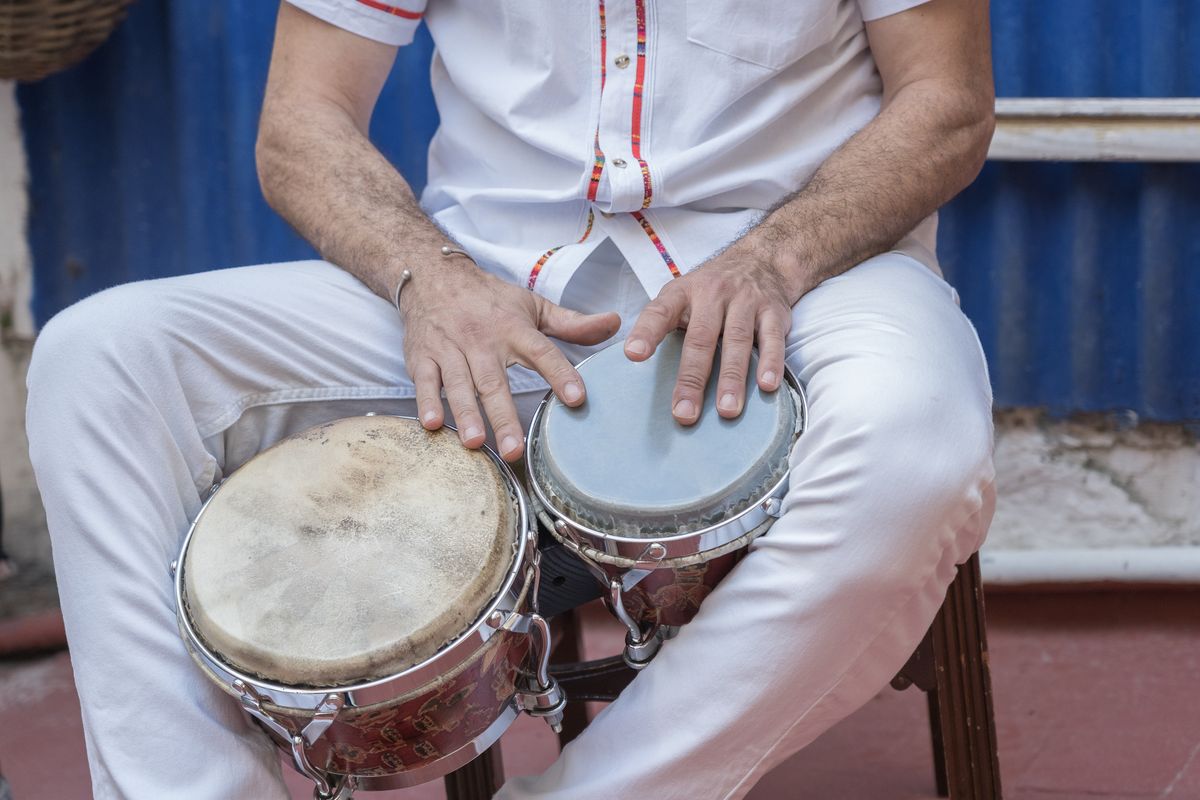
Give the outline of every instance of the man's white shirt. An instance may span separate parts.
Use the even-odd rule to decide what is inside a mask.
[[[881,81],[868,46],[864,22],[902,11],[926,0],[590,0],[583,2],[536,0],[289,0],[293,5],[354,34],[390,45],[408,44],[423,18],[436,46],[430,73],[441,122],[429,151],[429,180],[421,199],[423,208],[488,270],[558,301],[573,274],[603,240],[613,241],[651,297],[672,277],[693,270],[760,220],[765,213],[806,184],[825,159],[880,111]],[[936,216],[929,217],[893,248],[935,269]]]

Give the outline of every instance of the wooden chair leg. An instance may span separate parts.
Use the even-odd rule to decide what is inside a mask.
[[[940,722],[940,713],[938,696],[936,688],[928,690],[926,694],[928,708],[936,789],[937,795],[947,799],[950,795],[947,779],[945,753]]]
[[[953,800],[1001,800],[1001,789],[984,616],[984,609],[978,554],[961,566],[932,627],[936,675],[936,698],[931,692],[930,709],[937,708],[936,726],[940,732],[947,790]]]
[[[444,787],[447,800],[490,800],[504,782],[503,766],[499,742],[497,743],[469,763],[444,777]]]
[[[577,663],[582,661],[583,629],[578,609],[573,609],[557,616],[555,622],[560,625],[561,637],[554,654],[556,663]],[[565,709],[561,731],[558,736],[560,749],[579,735],[588,724],[587,708],[584,702],[567,702]]]

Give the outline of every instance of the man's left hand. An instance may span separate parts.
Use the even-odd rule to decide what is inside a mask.
[[[668,333],[677,328],[687,329],[672,404],[672,414],[679,423],[689,426],[699,419],[719,339],[721,343],[721,359],[717,382],[717,410],[721,417],[736,418],[743,409],[752,347],[757,340],[759,351],[757,385],[765,391],[774,391],[781,383],[784,365],[785,340],[791,325],[792,290],[781,271],[741,241],[695,270],[667,284],[641,312],[625,343],[625,354],[633,361],[647,360]]]

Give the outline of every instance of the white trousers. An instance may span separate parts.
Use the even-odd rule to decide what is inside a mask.
[[[920,641],[960,563],[980,546],[992,513],[990,388],[978,342],[949,285],[906,256],[885,253],[821,285],[795,305],[787,361],[809,390],[812,423],[793,451],[791,481],[781,519],[713,593],[695,618],[543,775],[510,779],[500,797],[584,800],[742,797],[762,774],[868,700],[886,684]],[[87,299],[55,317],[39,336],[29,373],[28,430],[33,461],[47,514],[97,798],[285,798],[278,757],[263,735],[245,722],[233,701],[200,675],[176,632],[169,566],[208,487],[272,442],[319,421],[371,411],[413,414],[413,386],[403,366],[400,323],[392,307],[339,268],[315,261],[243,268],[126,285]],[[613,250],[586,265],[563,302],[583,310],[617,309],[627,329],[647,298]],[[546,388],[536,375],[514,367],[510,379],[526,422]]]

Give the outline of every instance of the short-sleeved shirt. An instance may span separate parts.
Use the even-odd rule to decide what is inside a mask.
[[[488,270],[558,301],[571,276],[603,240],[612,239],[652,297],[671,278],[692,270],[746,231],[782,200],[802,188],[832,152],[879,113],[882,83],[868,46],[864,22],[918,6],[921,0],[578,0],[291,0],[294,5],[340,28],[389,45],[406,45],[423,19],[436,45],[431,74],[440,122],[429,151],[429,180],[421,199],[423,208]],[[936,217],[929,217],[895,247],[934,268]]]

